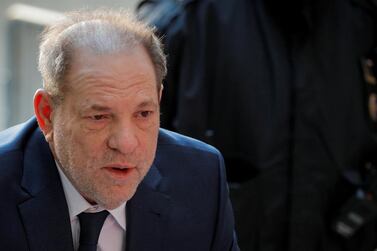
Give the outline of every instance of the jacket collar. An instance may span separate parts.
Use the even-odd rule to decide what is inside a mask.
[[[40,130],[36,128],[25,147],[24,160],[24,172],[21,184],[25,191],[29,193],[31,197],[27,200],[19,204],[19,210],[25,229],[31,251],[44,250],[68,251],[73,249],[73,244],[69,216],[68,209],[58,172],[55,166],[55,163],[48,145],[43,135]]]
[[[162,177],[155,163],[151,168],[141,184],[139,186],[134,196],[127,204],[127,233],[126,242],[127,251],[150,251],[148,250],[161,251],[166,250],[164,246],[166,242],[165,238],[168,222],[168,217],[170,209],[170,198],[166,193],[168,189],[166,178]]]

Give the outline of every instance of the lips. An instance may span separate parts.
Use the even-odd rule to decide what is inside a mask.
[[[103,168],[108,175],[114,180],[119,182],[125,181],[129,178],[130,174],[134,169],[133,167],[129,167],[118,165],[110,165],[112,166],[107,166]]]
[[[129,171],[131,169],[129,168],[110,167],[105,167],[106,170],[109,171],[117,173],[125,173]]]

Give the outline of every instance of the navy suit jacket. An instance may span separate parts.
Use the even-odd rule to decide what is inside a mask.
[[[128,201],[126,210],[127,222],[126,250],[131,251],[219,251],[238,250],[234,232],[233,215],[229,199],[222,157],[217,150],[203,143],[160,128],[156,157],[153,165],[132,199]],[[8,129],[0,133],[0,250],[20,250],[41,251],[45,250],[58,251],[73,251],[72,236],[68,208],[59,175],[50,150],[34,118],[25,123]]]

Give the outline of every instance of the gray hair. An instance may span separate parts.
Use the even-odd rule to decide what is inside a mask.
[[[80,48],[88,48],[98,54],[107,54],[114,53],[133,48],[138,45],[142,45],[147,50],[155,69],[158,88],[159,90],[166,73],[166,57],[163,52],[162,45],[159,38],[154,33],[154,29],[141,22],[137,21],[130,13],[124,10],[117,11],[106,9],[98,9],[93,11],[79,11],[66,13],[65,18],[47,27],[42,34],[40,48],[38,67],[43,79],[43,87],[52,97],[55,103],[63,99],[64,83],[64,78],[66,75],[73,57],[74,50]]]

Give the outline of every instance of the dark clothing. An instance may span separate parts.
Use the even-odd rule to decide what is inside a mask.
[[[344,178],[345,172],[355,172],[361,175],[366,163],[371,161],[371,154],[377,157],[377,141],[369,125],[366,89],[361,63],[361,59],[369,54],[377,46],[376,35],[377,13],[374,6],[366,5],[366,1],[345,1],[337,0],[314,5],[307,15],[308,33],[303,37],[295,37],[293,43],[292,59],[295,88],[295,99],[293,129],[293,139],[291,179],[290,250],[326,250],[369,251],[377,249],[377,234],[376,221],[368,224],[349,240],[340,239],[330,228],[332,219],[338,214],[341,207],[356,191]]]
[[[134,195],[127,203],[127,222],[126,251],[175,251],[179,250],[192,251],[235,251],[239,251],[233,230],[234,225],[232,211],[228,195],[223,161],[220,153],[214,148],[195,140],[164,130],[160,130],[155,161]],[[22,251],[73,251],[73,247],[69,214],[68,208],[59,175],[49,147],[37,125],[34,118],[25,123],[0,133],[0,223],[0,249]]]
[[[235,212],[240,248],[246,251],[264,251],[287,250],[295,251],[354,250],[370,250],[377,245],[377,230],[366,227],[350,240],[343,240],[331,230],[332,218],[343,204],[355,191],[355,187],[342,177],[344,171],[359,171],[368,160],[367,152],[377,153],[377,144],[368,125],[367,106],[365,100],[365,85],[359,60],[376,46],[376,10],[371,2],[354,0],[294,1],[249,0],[201,0],[181,1],[175,15],[164,15],[148,14],[148,8],[157,10],[158,1],[149,0],[141,6],[141,13],[157,25],[164,39],[168,56],[168,74],[165,85],[162,107],[162,126],[199,138],[217,146],[224,154],[229,181],[239,185],[231,190]],[[176,2],[173,0],[162,0],[160,2]]]

